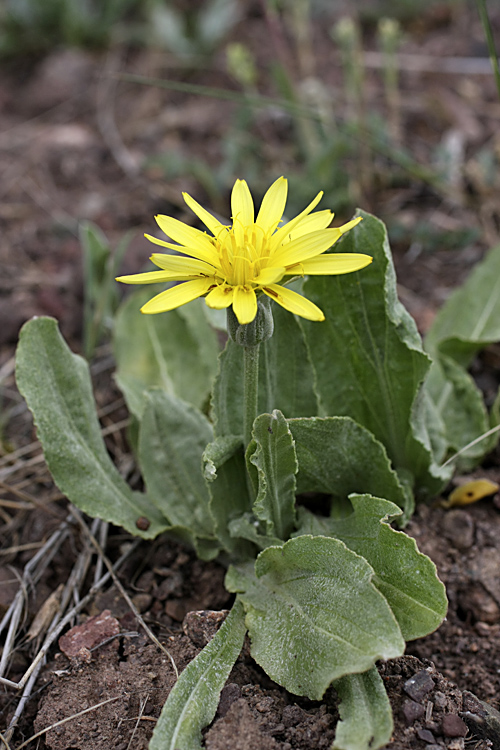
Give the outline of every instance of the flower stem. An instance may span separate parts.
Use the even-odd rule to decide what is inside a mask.
[[[252,438],[252,429],[253,423],[258,414],[258,391],[259,369],[259,353],[260,343],[255,346],[243,346],[244,356],[244,444],[246,449]]]

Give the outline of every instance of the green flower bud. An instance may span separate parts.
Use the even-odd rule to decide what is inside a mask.
[[[271,300],[266,296],[260,296],[257,302],[257,313],[254,319],[248,324],[240,324],[231,306],[227,310],[227,326],[229,335],[232,341],[237,344],[244,347],[254,347],[267,340],[272,336],[274,329],[274,324],[271,306]]]

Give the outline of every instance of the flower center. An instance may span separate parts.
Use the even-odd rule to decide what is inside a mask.
[[[226,283],[232,286],[242,286],[253,283],[255,279],[267,264],[269,257],[269,239],[262,228],[255,224],[244,226],[236,219],[231,227],[224,227],[215,239],[215,245],[219,256],[221,268],[225,277]]]

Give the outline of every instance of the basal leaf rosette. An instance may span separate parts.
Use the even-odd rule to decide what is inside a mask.
[[[245,326],[253,321],[257,312],[257,299],[262,293],[290,312],[314,321],[324,321],[324,314],[313,302],[283,285],[295,276],[343,274],[361,269],[372,261],[371,255],[343,253],[324,254],[344,234],[361,221],[360,216],[340,227],[328,228],[334,215],[330,210],[313,211],[321,199],[322,191],[299,215],[282,225],[287,196],[287,180],[280,176],[266,192],[256,217],[253,199],[245,180],[236,180],[231,195],[232,225],[224,224],[187,194],[182,194],[186,203],[209,230],[210,234],[190,226],[174,218],[162,215],[155,216],[159,227],[173,242],[146,235],[147,239],[176,253],[153,253],[151,260],[160,270],[118,277],[118,281],[131,284],[149,284],[161,282],[181,282],[150,299],[141,309],[142,313],[153,314],[171,310],[203,296],[208,307],[218,309],[232,308],[239,323]]]

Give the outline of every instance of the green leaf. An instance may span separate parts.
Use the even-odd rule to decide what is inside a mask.
[[[401,510],[388,501],[368,495],[350,495],[353,511],[349,516],[340,519],[320,517],[301,509],[301,526],[296,534],[329,535],[344,542],[348,548],[364,558],[374,570],[373,583],[384,596],[393,611],[405,640],[412,640],[432,633],[442,622],[447,612],[447,600],[444,586],[438,578],[435,565],[428,557],[419,552],[415,540],[390,526],[389,521],[400,514]]]
[[[202,730],[213,720],[218,706],[220,693],[234,664],[242,649],[246,631],[242,605],[237,601],[220,629],[213,638],[182,673],[170,693],[155,727],[149,746],[149,750],[201,750]]]
[[[450,357],[438,352],[431,368],[425,384],[426,389],[435,406],[437,412],[444,423],[447,446],[450,452],[455,453],[485,434],[489,429],[489,418],[482,395],[472,378],[460,364]],[[493,449],[498,439],[497,435],[490,436],[474,444],[455,459],[454,466],[463,472],[471,470],[488,453]]]
[[[270,546],[279,546],[282,542],[282,540],[274,536],[267,535],[265,532],[265,525],[258,521],[253,513],[244,513],[244,514],[229,522],[228,528],[231,537],[235,539],[239,538],[244,539],[252,543],[259,551]],[[253,553],[252,557],[256,557]]]
[[[317,399],[313,386],[314,375],[307,351],[302,331],[294,316],[274,304],[273,313],[275,326],[273,337],[260,345],[259,366],[259,396],[258,409],[259,413],[269,413],[278,408],[287,418],[316,415],[318,410]],[[242,434],[243,422],[243,348],[228,340],[225,350],[221,354],[219,360],[219,372],[215,382],[213,396],[213,409],[216,435],[235,435]]]
[[[500,340],[500,245],[491,250],[482,262],[477,264],[465,283],[452,293],[437,315],[425,339],[426,349],[434,355],[438,350],[454,359],[464,367],[469,365],[476,352],[486,345]]]
[[[405,509],[408,515],[412,509],[412,503],[391,466],[384,446],[366,429],[347,417],[335,417],[321,418],[316,417],[307,419],[293,419],[288,422],[295,444],[299,469],[297,480],[299,492],[315,491],[331,494],[336,498],[345,498],[353,492],[366,492],[385,497]]]
[[[198,536],[209,537],[214,535],[213,521],[209,511],[209,495],[202,471],[202,456],[207,444],[212,440],[212,428],[206,417],[194,407],[176,397],[155,387],[146,393],[144,410],[140,426],[139,443],[139,461],[149,498],[173,526],[185,527]]]
[[[500,245],[491,251],[482,262],[477,265],[465,283],[452,294],[436,317],[425,341],[426,347],[435,359],[426,383],[426,387],[445,425],[448,447],[451,452],[456,452],[486,433],[489,427],[488,418],[481,393],[466,371],[474,356],[481,348],[500,339]],[[477,442],[459,456],[454,463],[459,470],[467,471],[473,468],[495,445],[498,440],[498,433]]]
[[[201,409],[207,402],[217,367],[218,345],[216,335],[204,315],[200,301],[160,315],[142,315],[139,308],[155,293],[150,286],[131,295],[120,308],[116,317],[113,345],[117,366],[117,381],[126,398],[130,411],[139,418],[143,412],[145,391],[152,386],[158,386],[167,393],[176,395]]]
[[[365,253],[374,257],[373,263],[359,272],[333,277],[311,277],[304,285],[305,294],[325,312],[326,320],[321,323],[301,321],[316,375],[316,384],[323,412],[332,416],[349,416],[372,432],[379,441],[383,443],[396,470],[410,472],[420,487],[431,493],[438,493],[447,477],[432,465],[431,451],[414,432],[414,401],[431,362],[422,349],[420,338],[413,319],[398,301],[394,268],[384,225],[372,216],[360,211],[363,221],[336,244],[335,250],[344,253]]]
[[[255,420],[253,428],[254,449],[247,459],[258,471],[258,493],[253,508],[254,515],[265,523],[266,534],[287,540],[295,524],[295,496],[296,484],[295,477],[298,467],[292,435],[286,421],[281,412],[276,410],[271,414],[263,414]]]
[[[36,318],[23,325],[16,357],[16,374],[18,387],[33,414],[39,438],[44,450],[45,460],[59,489],[77,506],[86,513],[123,527],[132,534],[153,538],[167,527],[167,521],[143,494],[132,491],[118,472],[107,453],[97,417],[88,365],[82,358],[72,353],[58,331],[57,322],[50,318]],[[135,524],[140,517],[146,517],[150,524],[147,530],[141,531]]]
[[[259,554],[253,571],[251,564],[237,568],[230,568],[226,577],[226,588],[238,594],[246,609],[246,622],[252,642],[251,654],[270,677],[292,693],[319,700],[333,679],[369,669],[379,657],[385,659],[401,655],[404,650],[404,641],[388,603],[372,582],[373,570],[365,560],[347,548],[343,542],[328,537],[302,535],[287,542],[281,547],[269,547]]]
[[[339,708],[340,720],[337,725],[335,738],[332,750],[377,750],[390,741],[393,729],[392,709],[383,682],[376,668],[372,668],[361,674],[349,675],[334,682],[333,686],[341,699],[341,703]]]
[[[203,472],[208,488],[210,513],[215,526],[215,533],[227,551],[240,556],[251,556],[252,548],[238,540],[233,538],[228,527],[231,521],[250,511],[251,503],[247,486],[242,440],[240,436],[226,436],[218,438],[206,446],[202,456]]]

